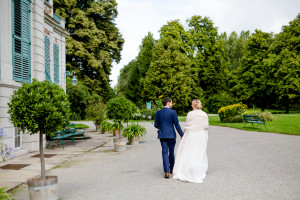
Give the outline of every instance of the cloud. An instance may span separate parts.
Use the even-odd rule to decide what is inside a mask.
[[[178,19],[184,24],[187,18],[196,15],[206,16],[210,18],[218,28],[219,32],[226,32],[230,34],[233,30],[239,33],[244,30],[250,30],[252,33],[256,28],[266,32],[272,32],[276,33],[280,32],[282,25],[286,25],[297,16],[300,5],[300,0],[211,0],[151,0],[118,0],[118,10],[119,14],[116,23],[125,40],[125,42],[122,53],[122,61],[118,64],[114,64],[110,78],[112,80],[111,85],[113,87],[117,84],[117,80],[121,68],[137,56],[142,39],[150,31],[157,40],[159,36],[158,30],[170,20]]]

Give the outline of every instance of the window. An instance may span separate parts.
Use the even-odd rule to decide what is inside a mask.
[[[22,137],[21,132],[19,127],[15,127],[15,148],[21,148],[22,146]]]
[[[54,52],[53,50],[54,54],[54,83],[59,84],[59,46],[56,44],[54,44],[53,46]]]
[[[30,58],[31,51],[31,47],[30,24],[30,0],[12,0],[12,19],[13,23],[12,27],[13,49],[13,80],[20,82],[30,82],[31,78],[31,56]]]
[[[49,37],[45,36],[45,80],[50,81],[51,83],[50,68],[50,41]]]

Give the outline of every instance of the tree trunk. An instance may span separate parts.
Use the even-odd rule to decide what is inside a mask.
[[[40,130],[39,146],[40,153],[41,169],[41,178],[44,179],[45,179],[45,164],[44,157],[43,142],[43,131]]]
[[[289,113],[289,98],[287,96],[286,105],[286,113]]]
[[[119,138],[123,137],[120,135],[122,135],[121,132],[121,121],[119,121]]]

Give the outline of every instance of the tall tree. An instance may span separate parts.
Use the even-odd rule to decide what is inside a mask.
[[[188,31],[193,41],[192,45],[193,53],[193,67],[197,74],[198,78],[197,85],[203,89],[206,96],[208,96],[216,93],[219,91],[224,90],[225,86],[224,82],[227,71],[227,64],[224,59],[224,50],[223,43],[221,39],[218,35],[217,28],[213,26],[213,22],[207,17],[202,18],[201,16],[194,16],[187,20],[188,24]]]
[[[152,62],[154,46],[155,46],[156,41],[153,36],[153,34],[149,32],[143,39],[141,44],[139,53],[137,57],[138,67],[140,72],[140,76],[142,77],[146,77],[145,76],[150,67],[150,63]]]
[[[95,92],[100,95],[106,100],[112,95],[109,83],[109,76],[111,73],[112,62],[120,62],[121,57],[120,53],[123,47],[124,40],[116,26],[114,21],[118,14],[117,9],[117,4],[115,0],[96,1],[92,0],[66,0],[62,1],[58,0],[54,0],[54,6],[55,12],[66,20],[66,29],[70,32],[70,36],[66,38],[67,56],[67,69],[76,71],[76,74],[90,90]]]
[[[135,58],[134,60],[131,61],[120,70],[120,74],[118,78],[118,83],[116,87],[116,88],[118,95],[127,97],[126,96],[128,88],[129,81],[131,73],[131,71],[136,64],[137,66],[137,62]]]
[[[229,68],[228,66],[229,71],[231,71],[237,69],[241,64],[242,57],[243,57],[246,51],[246,44],[248,39],[250,35],[250,32],[248,31],[242,31],[239,36],[236,32],[232,32],[229,36],[228,39],[226,33],[221,34],[221,37],[223,41],[223,44],[225,52],[225,59],[229,64]]]
[[[287,25],[282,27],[282,31],[276,35],[275,40],[271,47],[271,53],[265,65],[271,68],[272,79],[270,79],[274,92],[276,93],[280,101],[285,107],[288,114],[290,105],[291,104],[295,104],[299,105],[300,99],[300,14],[298,14],[296,18]]]
[[[241,100],[254,105],[260,107],[262,111],[266,108],[266,106],[271,104],[272,101],[274,101],[269,81],[270,79],[270,67],[267,67],[264,63],[268,57],[270,45],[273,43],[274,38],[272,33],[266,33],[259,30],[255,30],[255,33],[252,34],[248,41],[247,46],[247,50],[242,60],[241,66],[234,72],[236,80],[232,89],[231,89]]]
[[[149,100],[153,100],[160,99],[166,97],[172,97],[174,102],[174,108],[183,111],[187,107],[193,98],[199,98],[201,95],[201,88],[197,87],[193,79],[193,72],[191,68],[191,61],[186,54],[182,52],[181,42],[177,40],[170,36],[166,36],[161,38],[155,46],[153,57],[153,61],[151,63],[150,68],[147,73],[144,82],[144,87],[143,94],[145,98]]]
[[[163,25],[159,32],[160,32],[160,38],[167,37],[171,37],[179,42],[179,46],[181,51],[187,55],[190,56],[194,55],[193,54],[193,49],[192,47],[193,41],[191,37],[189,32],[186,31],[184,27],[180,22],[179,20],[172,20],[174,21],[170,21],[165,25]]]
[[[141,44],[139,53],[137,57],[125,66],[121,71],[118,81],[117,90],[118,94],[123,95],[127,98],[134,102],[134,103],[140,107],[142,107],[145,102],[142,96],[143,85],[143,81],[149,68],[150,68],[150,64],[152,60],[154,46],[156,41],[154,39],[152,34],[148,33],[143,39]]]

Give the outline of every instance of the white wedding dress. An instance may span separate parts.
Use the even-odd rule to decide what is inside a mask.
[[[202,183],[205,178],[208,167],[208,163],[206,151],[207,150],[208,132],[207,133],[208,125],[208,117],[206,113],[201,110],[196,109],[188,113],[186,121],[185,130],[185,134],[181,140],[176,152],[175,159],[175,163],[173,171],[173,179],[177,179],[183,181],[193,182],[198,183]]]

